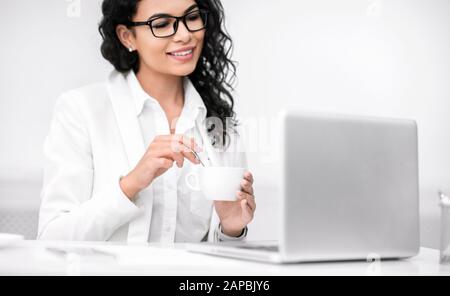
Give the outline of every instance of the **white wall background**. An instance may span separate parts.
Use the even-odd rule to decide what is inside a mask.
[[[310,110],[382,116],[416,118],[419,128],[421,218],[422,245],[438,247],[439,215],[436,192],[439,188],[450,193],[450,62],[450,1],[446,0],[313,0],[277,0],[248,0],[242,1],[224,0],[229,31],[235,42],[234,59],[238,61],[237,110],[242,118],[260,118],[262,122],[284,106]],[[23,0],[0,3],[0,32],[4,39],[0,48],[0,185],[0,210],[20,199],[24,205],[33,206],[38,205],[42,162],[42,143],[48,130],[52,108],[58,94],[68,89],[104,79],[111,68],[99,54],[100,38],[96,27],[100,17],[100,1],[76,0],[53,0],[39,1]],[[272,173],[275,165],[267,153],[261,150],[249,154],[250,164],[257,179],[255,184],[258,201],[258,211],[252,226],[251,239],[268,239],[276,237],[275,226],[268,217],[276,218],[276,194]],[[267,131],[261,130],[258,135],[262,145],[268,139],[259,135]],[[20,193],[14,195],[15,189],[20,189]]]

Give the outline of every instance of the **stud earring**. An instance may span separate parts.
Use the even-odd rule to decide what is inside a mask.
[[[134,50],[131,46],[129,49],[129,52],[133,52]]]

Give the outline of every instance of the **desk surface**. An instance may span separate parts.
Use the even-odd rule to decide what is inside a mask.
[[[439,251],[433,249],[421,248],[419,255],[410,259],[375,262],[339,262],[307,263],[280,265],[239,260],[192,253],[184,250],[185,244],[163,245],[159,244],[139,245],[127,245],[103,243],[89,243],[26,241],[22,241],[13,246],[0,248],[0,275],[167,275],[240,275],[244,276],[249,275],[450,275],[450,265],[439,264]],[[72,253],[58,252],[61,248],[65,250],[76,250]]]

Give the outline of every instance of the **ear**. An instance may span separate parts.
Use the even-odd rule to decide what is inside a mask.
[[[136,42],[135,37],[131,30],[124,25],[118,25],[116,28],[116,33],[119,39],[123,45],[125,47],[131,51],[133,51],[137,48],[135,46]]]

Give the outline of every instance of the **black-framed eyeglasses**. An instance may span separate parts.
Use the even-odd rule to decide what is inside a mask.
[[[151,30],[153,35],[158,38],[164,38],[172,36],[176,34],[180,20],[181,20],[189,32],[194,32],[202,30],[206,28],[207,21],[208,11],[204,10],[196,10],[179,17],[168,15],[160,16],[141,22],[129,22],[128,25],[131,26],[139,26],[148,25]]]

